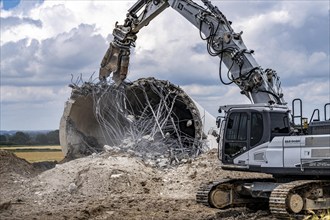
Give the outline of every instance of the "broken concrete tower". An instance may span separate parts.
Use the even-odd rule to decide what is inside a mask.
[[[87,82],[80,86],[74,84],[71,96],[66,104],[60,124],[60,141],[63,152],[67,158],[77,158],[114,147],[118,149],[128,149],[149,158],[154,154],[161,156],[153,159],[159,160],[167,157],[177,161],[184,158],[195,156],[208,148],[216,148],[215,135],[210,135],[215,129],[215,118],[194,101],[179,87],[174,85],[169,82],[152,78],[143,78],[130,83],[125,82],[120,87],[102,82],[95,83]]]

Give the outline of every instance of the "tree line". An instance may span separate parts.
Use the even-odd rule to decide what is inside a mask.
[[[59,130],[55,130],[45,133],[38,133],[30,134],[27,132],[18,131],[14,134],[10,135],[11,134],[4,134],[0,135],[0,145],[59,145]]]

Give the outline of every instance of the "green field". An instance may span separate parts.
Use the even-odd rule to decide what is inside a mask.
[[[13,152],[15,155],[21,158],[25,159],[30,162],[54,161],[61,161],[64,157],[64,156],[61,150],[61,146],[0,146],[0,150],[5,150]]]

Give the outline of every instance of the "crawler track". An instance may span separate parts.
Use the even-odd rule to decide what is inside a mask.
[[[201,185],[197,192],[196,197],[196,202],[202,204],[206,206],[212,207],[214,208],[209,202],[209,193],[216,187],[221,183],[228,181],[229,180],[221,180],[223,181],[219,181],[211,182],[208,184]]]
[[[272,192],[269,199],[269,207],[272,214],[276,217],[281,219],[285,219],[295,217],[303,217],[305,213],[294,213],[290,208],[290,202],[288,202],[289,195],[297,195],[297,193],[303,190],[308,191],[312,184],[326,187],[330,187],[330,181],[324,180],[299,180],[291,182],[282,184],[275,188]],[[303,201],[298,200],[293,203],[291,208],[293,210],[297,207],[302,209],[304,205]]]
[[[284,183],[278,183],[274,182],[274,179],[224,179],[222,180],[202,185],[197,191],[196,200],[199,203],[209,207],[222,209],[229,207],[249,206],[249,205],[269,202],[269,208],[273,216],[280,219],[303,219],[306,211],[311,210],[318,212],[328,210],[330,207],[330,180],[297,180]],[[271,183],[274,188],[269,188],[270,190],[266,198],[257,196],[252,193],[249,197],[243,189],[258,183],[257,182]]]
[[[245,194],[245,195],[240,194],[237,190],[244,184],[249,184],[255,182],[273,182],[273,179],[261,179],[258,178],[254,179],[224,179],[199,186],[201,187],[198,190],[196,196],[196,202],[213,208],[217,208],[221,209],[229,207],[239,207],[249,205],[255,203],[264,203],[266,198],[253,198]]]

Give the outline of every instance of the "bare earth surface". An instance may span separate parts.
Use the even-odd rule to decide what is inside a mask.
[[[223,171],[220,167],[216,150],[212,150],[197,158],[175,167],[164,169],[154,168],[146,164],[139,158],[129,154],[110,152],[94,155],[57,165],[53,168],[43,172],[27,162],[6,151],[0,151],[0,219],[130,219],[243,219],[259,219],[263,220],[274,219],[267,211],[252,211],[246,208],[239,208],[223,210],[212,209],[196,203],[195,198],[196,191],[201,184],[224,178],[258,177],[257,174]]]

